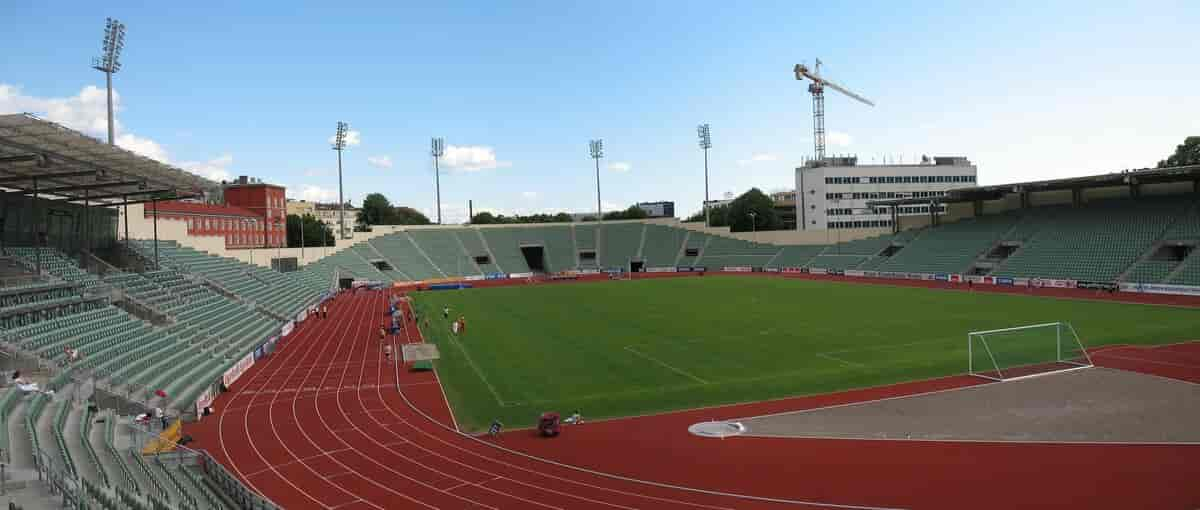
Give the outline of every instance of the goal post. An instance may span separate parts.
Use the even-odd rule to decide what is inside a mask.
[[[981,331],[968,332],[968,374],[996,381],[1006,381],[1093,366],[1091,359],[1071,324],[1066,322],[1055,322]]]

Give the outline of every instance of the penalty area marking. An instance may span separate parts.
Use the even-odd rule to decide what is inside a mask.
[[[636,350],[633,346],[625,346],[623,349],[629,352],[644,359],[651,361],[678,374],[686,377],[705,385],[710,384],[709,382],[681,369],[678,368],[649,355]]]

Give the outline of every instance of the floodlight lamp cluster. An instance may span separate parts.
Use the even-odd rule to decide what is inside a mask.
[[[598,139],[596,140],[590,140],[589,146],[590,156],[594,159],[599,159],[604,157],[603,150],[603,139]]]
[[[342,151],[346,146],[346,138],[349,127],[346,122],[339,121],[337,124],[337,129],[335,135],[333,146],[332,145],[333,150]]]
[[[431,156],[435,158],[439,158],[444,156],[444,147],[445,149],[444,139],[440,137],[436,137],[431,139]]]
[[[705,123],[698,126],[697,131],[699,147],[706,150],[712,148],[711,133],[709,124]]]
[[[93,59],[93,67],[99,70],[109,73],[116,73],[121,69],[120,56],[124,46],[125,30],[125,25],[121,22],[113,18],[107,18],[104,38],[102,44],[102,56]]]

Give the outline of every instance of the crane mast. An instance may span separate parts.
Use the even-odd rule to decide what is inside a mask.
[[[851,98],[870,106],[874,106],[873,102],[834,83],[820,76],[820,68],[822,64],[821,60],[816,58],[816,64],[812,72],[803,64],[795,64],[794,71],[797,80],[810,80],[808,91],[812,94],[813,110],[814,160],[816,165],[823,165],[825,160],[826,136],[824,119],[825,115],[824,98],[824,90],[827,86]]]

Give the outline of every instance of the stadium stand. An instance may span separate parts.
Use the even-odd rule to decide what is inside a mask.
[[[446,276],[451,277],[482,274],[480,269],[468,255],[455,230],[436,229],[409,230],[413,243],[419,247],[429,258],[432,263]]]
[[[781,248],[773,245],[764,245],[733,238],[718,236],[712,235],[696,265],[715,268],[735,266],[763,267],[777,255]]]
[[[634,260],[641,242],[642,234],[645,227],[644,223],[638,222],[636,223],[604,223],[599,228],[600,243],[599,256],[599,263],[604,268],[620,268],[628,270],[630,261]]]
[[[783,247],[780,252],[768,265],[768,267],[779,268],[793,267],[796,268],[807,266],[815,257],[827,248],[825,245],[792,245]]]
[[[861,269],[873,269],[881,271],[941,273],[966,273],[976,258],[994,246],[1001,236],[1012,228],[1016,220],[1011,214],[967,219],[924,230],[921,235],[907,239],[900,250],[890,257],[879,257],[862,265]]]
[[[412,237],[406,232],[398,232],[371,239],[365,243],[371,244],[366,249],[374,248],[392,267],[412,280],[422,280],[445,277],[445,273],[433,264],[429,256],[415,244]],[[364,259],[359,267],[366,266],[365,268],[355,270],[356,274],[371,274],[366,268],[375,269]],[[378,279],[387,276],[375,270],[376,276],[369,279]]]
[[[503,272],[512,273],[522,273],[531,271],[519,247],[519,238],[515,228],[487,228],[479,230],[487,247],[495,257],[494,262]]]
[[[503,272],[496,264],[492,255],[484,243],[482,235],[477,229],[458,229],[454,231],[465,251],[473,260],[477,257],[487,257],[488,263],[475,263],[482,273],[489,274]]]
[[[642,259],[647,267],[661,267],[674,266],[682,245],[687,234],[686,230],[661,225],[647,224],[645,232],[645,239],[642,249]]]
[[[1033,232],[1024,243],[992,273],[999,276],[1060,278],[1093,281],[1113,281],[1159,239],[1164,235],[1175,219],[1179,218],[1191,204],[1173,197],[1150,200],[1109,200],[1092,203],[1084,207],[1059,207],[1035,208],[1028,211],[1028,228],[1017,228],[1026,232]]]
[[[594,252],[597,250],[597,226],[593,224],[583,224],[579,225],[573,225],[575,247],[577,251],[581,251],[590,250]],[[599,269],[599,254],[596,252],[596,257],[590,260],[580,259],[579,266],[580,269]]]

